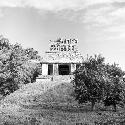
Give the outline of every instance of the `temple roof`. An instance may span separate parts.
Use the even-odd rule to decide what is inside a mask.
[[[41,61],[41,62],[46,63],[82,63],[83,61],[83,59],[82,55],[78,52],[46,52]]]
[[[75,39],[62,39],[60,38],[55,41],[50,41],[49,45],[50,47],[49,51],[45,52],[45,54],[42,59],[41,62],[44,63],[81,63],[83,62],[83,58],[79,51],[78,50],[77,43],[79,42]]]

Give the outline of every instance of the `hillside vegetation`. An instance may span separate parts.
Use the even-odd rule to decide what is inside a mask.
[[[21,88],[8,96],[3,100],[1,101],[0,112],[0,116],[1,125],[4,125],[5,123],[9,125],[36,125],[34,124],[43,125],[59,125],[63,124],[68,125],[76,125],[76,123],[80,123],[84,124],[93,125],[97,122],[107,122],[108,120],[109,124],[112,121],[118,122],[125,123],[124,118],[125,118],[123,109],[119,109],[119,111],[114,113],[113,111],[109,109],[102,112],[101,108],[105,109],[104,108],[102,104],[98,105],[97,103],[95,111],[92,112],[90,109],[91,105],[89,103],[84,105],[80,105],[76,102],[72,96],[72,94],[73,88],[71,83],[53,82],[39,82],[37,83],[30,83],[26,85],[25,85]]]
[[[25,121],[24,119],[28,117],[30,117],[30,112],[26,112],[26,116],[24,116],[25,111],[26,109],[24,108],[29,108],[31,111],[30,106],[34,107],[37,106],[39,108],[45,105],[46,104],[49,106],[51,106],[53,102],[54,103],[59,104],[69,102],[67,101],[69,98],[71,102],[71,99],[70,94],[72,90],[71,89],[71,83],[69,86],[69,83],[51,82],[40,82],[36,83],[30,83],[24,86],[8,96],[3,100],[1,102],[0,111],[3,116],[1,117],[1,121],[7,122],[8,119],[8,122],[16,122],[16,120],[14,121],[18,116],[20,120],[17,122],[21,121],[23,122]],[[13,115],[14,119],[8,117],[12,117]]]
[[[37,50],[36,52],[33,48],[26,48],[24,49],[21,45],[17,43],[12,45],[8,39],[3,37],[4,36],[0,36],[0,95],[3,96],[9,95],[11,93],[18,89],[23,85],[28,83],[32,83],[35,82],[36,77],[40,74],[40,70],[39,65],[32,62],[29,60],[33,60],[40,59],[40,55],[39,57]]]

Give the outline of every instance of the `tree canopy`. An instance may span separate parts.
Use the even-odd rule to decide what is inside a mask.
[[[115,64],[109,65],[111,64],[105,64],[105,58],[100,55],[95,55],[95,57],[88,57],[74,73],[74,78],[73,82],[74,88],[74,95],[76,100],[80,103],[84,103],[91,102],[92,104],[92,111],[96,102],[103,101],[105,105],[113,105],[116,111],[116,104],[124,100],[124,86],[123,77],[125,73]]]
[[[22,84],[26,84],[30,82],[34,82],[36,77],[37,77],[40,72],[38,67],[40,66],[37,64],[32,63],[27,60],[35,59],[39,59],[41,57],[37,54],[39,53],[32,48],[28,48],[24,49],[21,45],[17,43],[15,44],[11,44],[8,39],[4,38],[5,37],[0,36],[0,94],[5,95],[10,93],[18,89]]]

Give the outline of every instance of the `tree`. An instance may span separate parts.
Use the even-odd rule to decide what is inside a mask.
[[[40,58],[37,51],[36,52],[33,48],[31,49],[23,49],[23,47],[19,44],[18,43],[14,44],[10,44],[8,39],[4,38],[5,37],[0,37],[0,72],[0,94],[5,95],[9,94],[9,93],[13,92],[19,88],[22,84],[26,84],[30,82],[34,82],[36,78],[40,72],[39,73],[39,68],[37,64],[33,63],[32,64],[27,60],[36,59]]]
[[[91,102],[92,106],[92,110],[93,110],[95,103],[96,102],[100,100],[101,100],[101,99],[103,95],[103,86],[104,82],[103,75],[104,59],[104,58],[99,55],[100,56],[95,56],[95,58],[91,57],[89,58],[85,61],[83,63],[74,73],[74,77],[75,75],[73,82],[74,85],[75,99],[78,100],[79,103],[84,103]]]
[[[24,64],[19,67],[18,68],[18,75],[17,73],[18,78],[18,82],[20,85],[24,84],[31,83],[35,82],[36,78],[36,76],[37,78],[40,73],[41,73],[40,68],[40,66],[41,65],[37,64],[30,62],[25,62]]]
[[[108,80],[108,84],[104,85],[106,86],[105,89],[105,93],[106,91],[105,95],[106,95],[104,100],[103,101],[106,107],[107,106],[113,105],[114,109],[115,112],[116,110],[116,105],[118,104],[122,104],[122,106],[125,104],[123,104],[125,101],[125,87],[123,79],[123,77],[125,74],[124,70],[123,72],[122,69],[120,67],[119,68],[117,64],[110,65],[108,64],[104,67],[106,67],[106,71],[108,76],[109,82]]]
[[[27,55],[28,59],[39,59],[41,57],[38,55],[38,51],[37,51],[32,48],[28,48],[26,49],[25,50],[25,55]]]
[[[123,103],[124,99],[123,97],[124,91],[124,86],[122,78],[124,74],[124,73],[116,64],[112,65],[106,64],[104,62],[104,57],[102,57],[99,55],[95,55],[95,57],[90,57],[85,61],[83,63],[74,73],[74,78],[73,82],[74,88],[74,95],[76,100],[80,103],[84,103],[91,102],[92,106],[91,105],[92,109],[93,110],[95,103],[101,101],[101,100],[103,101],[105,105],[110,106],[108,105],[113,105],[115,110],[116,110],[116,104],[118,104],[121,100]]]

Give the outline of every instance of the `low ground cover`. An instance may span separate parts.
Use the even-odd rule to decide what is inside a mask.
[[[111,108],[104,108],[103,104],[96,104],[94,111],[89,110],[91,106],[89,103],[84,105],[78,105],[78,104],[71,95],[72,91],[72,84],[70,83],[48,82],[44,82],[42,83],[36,83],[28,84],[24,86],[23,87],[7,97],[2,101],[1,100],[0,111],[0,125],[86,125],[84,124],[89,125],[101,124],[103,125],[104,123],[108,125],[109,123],[112,124],[116,123],[119,124],[125,124],[125,115],[124,108],[118,108],[117,112],[113,112]]]

